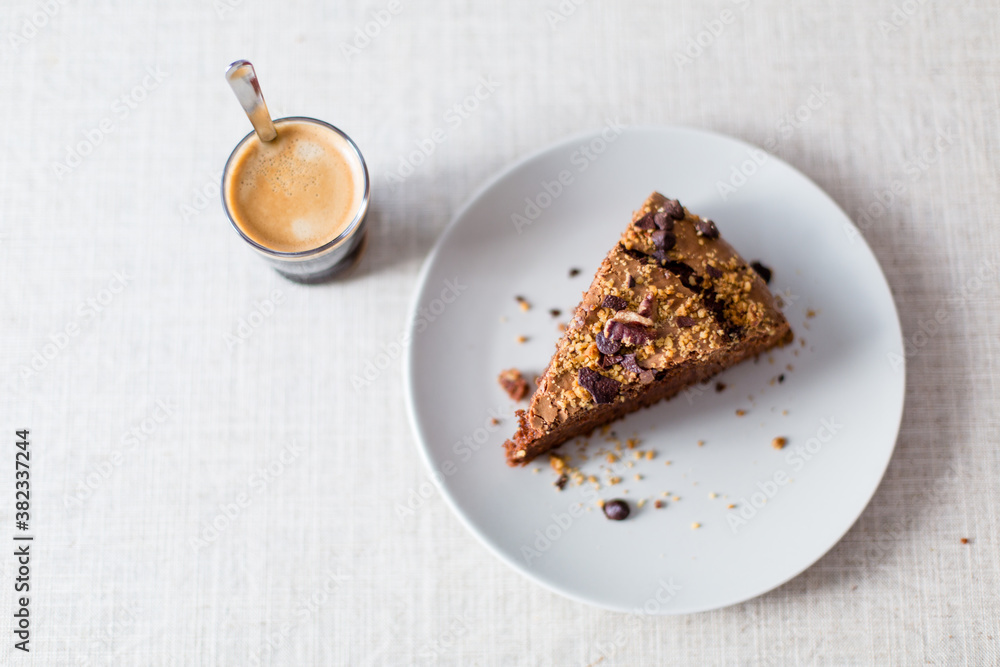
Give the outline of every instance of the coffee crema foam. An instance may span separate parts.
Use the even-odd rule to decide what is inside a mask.
[[[343,136],[323,125],[303,120],[276,121],[277,138],[264,144],[254,135],[237,149],[226,175],[225,198],[230,215],[246,236],[265,248],[281,252],[300,252],[315,249],[336,238],[354,219],[364,199],[365,181],[361,163],[353,148]]]

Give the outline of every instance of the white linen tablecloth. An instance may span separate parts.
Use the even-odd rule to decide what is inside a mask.
[[[7,0],[0,9],[0,246],[2,310],[0,539],[14,545],[14,430],[30,428],[32,460],[31,654],[14,650],[15,560],[7,547],[0,558],[0,663],[48,665],[313,665],[997,664],[1000,659],[1000,399],[999,225],[1000,5],[996,2],[723,0],[717,3],[589,0],[286,2],[243,0]],[[635,618],[584,606],[543,590],[498,561],[463,528],[436,492],[425,492],[413,517],[395,511],[428,481],[405,416],[399,341],[419,266],[454,212],[486,178],[513,160],[568,135],[602,126],[609,118],[628,124],[685,124],[720,131],[766,147],[814,179],[858,222],[884,268],[898,305],[909,349],[907,404],[897,450],[874,500],[848,535],[810,570],[769,594],[735,607],[687,617]],[[357,139],[375,182],[370,247],[351,280],[312,288],[285,282],[242,245],[221,211],[217,190],[222,163],[248,126],[221,74],[238,57],[255,62],[273,115],[307,114],[333,122]],[[392,361],[370,386],[356,390],[349,380],[384,351]],[[422,144],[427,154],[399,184],[393,178]]]

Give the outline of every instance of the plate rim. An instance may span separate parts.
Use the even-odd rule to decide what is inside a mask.
[[[403,377],[406,411],[417,449],[429,476],[443,499],[465,528],[500,561],[531,581],[550,591],[572,600],[608,611],[656,616],[678,616],[708,612],[735,606],[757,598],[783,586],[811,568],[839,544],[869,506],[882,483],[899,441],[906,396],[907,360],[903,353],[899,371],[901,389],[892,445],[888,449],[878,475],[878,480],[856,514],[839,534],[811,561],[785,578],[762,589],[722,605],[712,605],[680,609],[662,609],[653,615],[641,609],[631,609],[591,598],[542,577],[503,553],[493,538],[478,528],[442,482],[422,433],[420,418],[416,413],[414,398],[413,348],[416,337],[413,331],[424,290],[430,273],[447,240],[456,232],[459,222],[484,195],[509,175],[541,157],[600,134],[602,127],[581,132],[550,143],[515,159],[488,178],[468,196],[455,212],[422,263],[407,312],[406,325],[407,340],[403,353]],[[889,294],[894,324],[901,344],[905,341],[895,297],[882,265],[867,240],[841,206],[810,177],[775,154],[765,151],[768,157],[805,180],[840,214],[871,257]],[[764,149],[731,135],[685,124],[641,124],[623,126],[622,133],[634,133],[684,131],[733,142],[743,148],[760,151]]]

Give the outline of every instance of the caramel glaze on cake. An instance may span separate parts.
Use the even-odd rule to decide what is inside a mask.
[[[518,410],[519,429],[504,445],[509,466],[523,465],[572,438],[638,409],[673,396],[683,389],[765,350],[792,341],[792,332],[763,280],[720,235],[714,223],[688,212],[676,201],[654,192],[635,215],[617,245],[605,258],[558,345],[527,410]]]

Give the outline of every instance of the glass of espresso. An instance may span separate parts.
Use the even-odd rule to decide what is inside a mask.
[[[238,144],[227,161],[222,178],[222,199],[226,213],[238,233],[282,275],[297,282],[314,283],[329,279],[351,267],[360,257],[366,242],[366,221],[369,202],[370,183],[366,164],[356,144],[342,130],[322,121],[305,117],[289,117],[273,121],[278,137],[263,143],[253,130]]]

